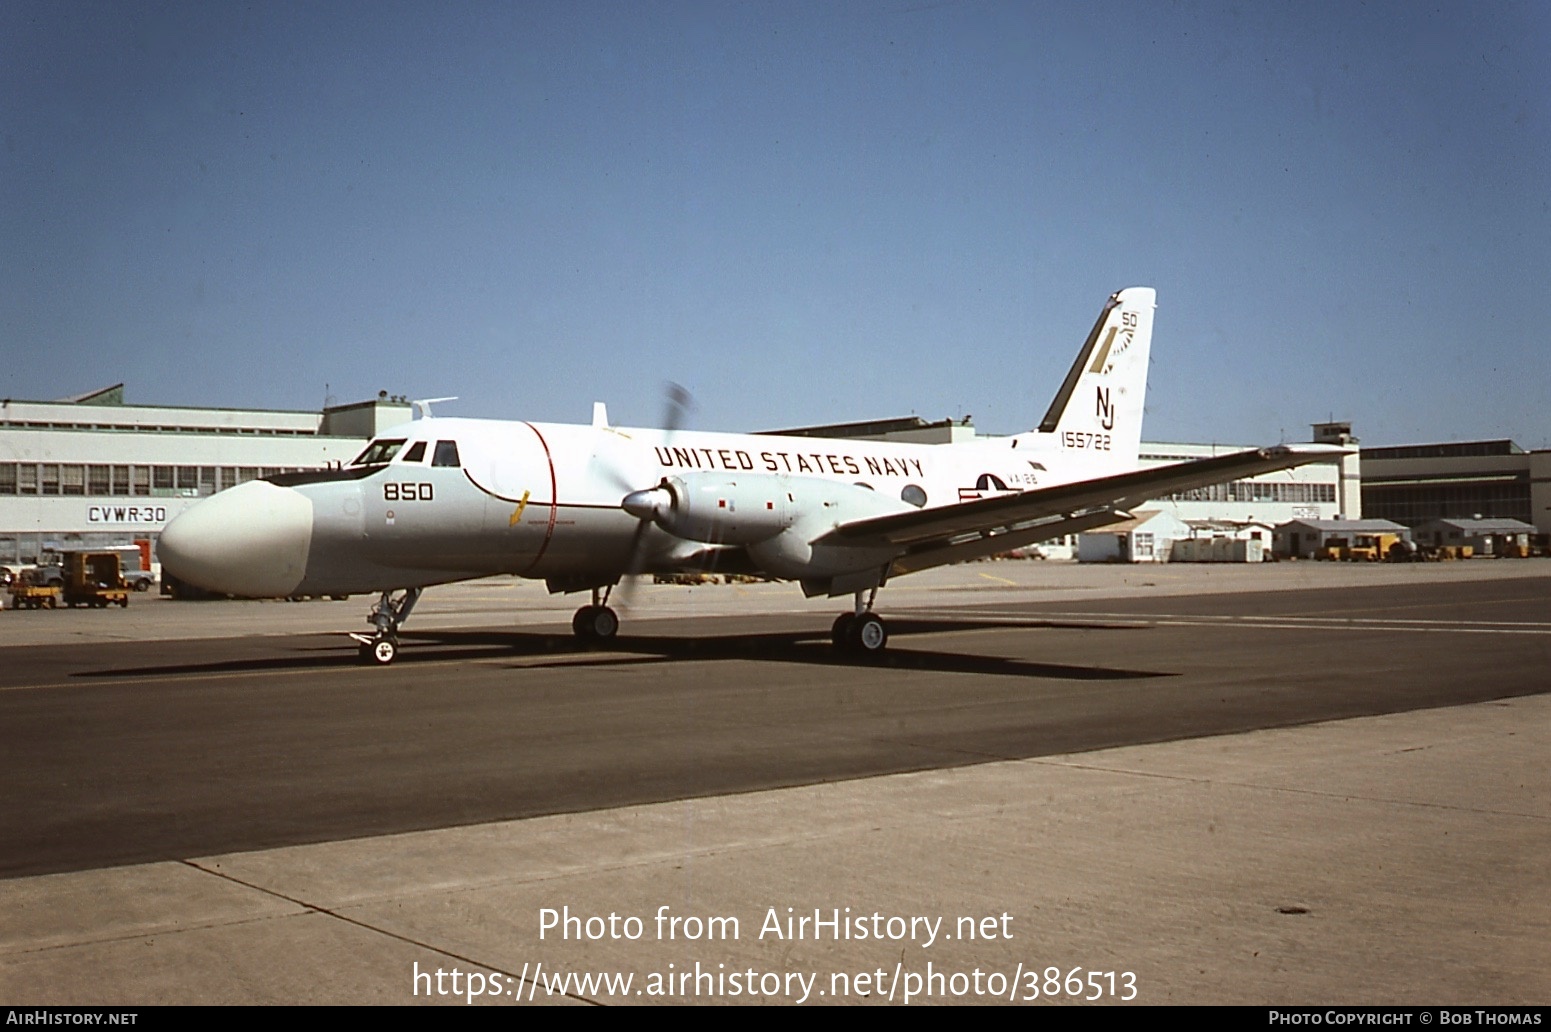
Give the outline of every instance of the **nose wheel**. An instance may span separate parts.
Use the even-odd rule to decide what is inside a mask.
[[[398,630],[409,615],[423,590],[419,587],[406,589],[396,599],[392,591],[384,591],[367,618],[375,629],[373,634],[352,633],[351,637],[358,643],[358,659],[363,664],[384,666],[394,662],[399,652]]]
[[[364,663],[380,665],[386,665],[390,663],[396,658],[398,651],[398,643],[395,637],[374,637],[368,642],[360,644],[358,652],[360,660]]]

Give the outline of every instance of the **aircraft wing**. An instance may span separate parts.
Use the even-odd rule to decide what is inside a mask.
[[[1160,496],[1321,461],[1333,461],[1350,451],[1336,445],[1296,444],[1263,448],[947,506],[874,517],[843,524],[819,539],[826,543],[860,546],[895,546],[905,550],[890,568],[895,575],[988,555],[1128,518],[1126,510]]]

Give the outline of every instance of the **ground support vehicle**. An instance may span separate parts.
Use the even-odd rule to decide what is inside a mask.
[[[19,572],[8,589],[11,597],[11,608],[24,609],[56,608],[61,602],[61,589],[56,585],[48,583],[36,570],[26,569]]]
[[[130,589],[122,577],[121,557],[115,552],[71,552],[64,555],[64,575],[63,600],[68,607],[81,605],[101,608],[113,604],[127,608]]]

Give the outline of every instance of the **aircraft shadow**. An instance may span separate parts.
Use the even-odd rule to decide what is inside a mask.
[[[400,636],[404,645],[394,666],[433,662],[548,657],[552,662],[522,662],[514,665],[524,669],[626,666],[676,662],[708,662],[736,660],[987,675],[1080,680],[1120,680],[1176,676],[1171,672],[1085,665],[1055,664],[916,648],[901,644],[901,638],[953,631],[1015,628],[1039,629],[1083,629],[1119,632],[1142,630],[1141,626],[1045,621],[890,619],[891,646],[877,657],[836,651],[825,635],[810,631],[694,636],[654,635],[622,635],[610,643],[580,644],[570,634],[490,630],[406,631]],[[77,671],[72,677],[99,679],[300,671],[359,666],[354,642],[295,645],[288,654],[207,662],[174,663]]]
[[[1174,676],[1168,672],[1099,666],[1055,664],[925,649],[901,644],[900,638],[937,632],[1008,627],[1006,623],[975,621],[890,620],[890,647],[877,657],[836,651],[826,637],[810,632],[776,632],[689,637],[660,635],[622,635],[613,642],[588,648],[571,647],[557,650],[551,639],[541,635],[515,635],[508,647],[520,655],[554,655],[558,650],[568,657],[549,663],[520,663],[522,669],[673,662],[707,662],[737,660],[807,664],[830,667],[877,668],[934,672],[1088,680],[1115,680]],[[419,637],[445,645],[457,645],[462,632],[432,633]],[[1129,630],[1133,627],[1105,627],[1104,630]]]

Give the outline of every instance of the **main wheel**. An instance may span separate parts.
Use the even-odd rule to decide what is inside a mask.
[[[593,637],[598,640],[612,640],[616,635],[620,625],[619,617],[612,609],[606,606],[598,606],[593,614],[591,632]]]
[[[856,614],[852,612],[844,612],[837,617],[832,625],[831,636],[832,644],[838,649],[844,649],[849,646],[851,631],[856,619]]]
[[[573,617],[572,626],[574,634],[582,641],[607,641],[615,637],[619,628],[619,620],[617,615],[610,607],[589,605],[579,609]]]
[[[850,638],[857,651],[869,655],[877,655],[883,651],[887,643],[888,635],[886,626],[881,617],[869,612],[857,616],[850,629]]]

